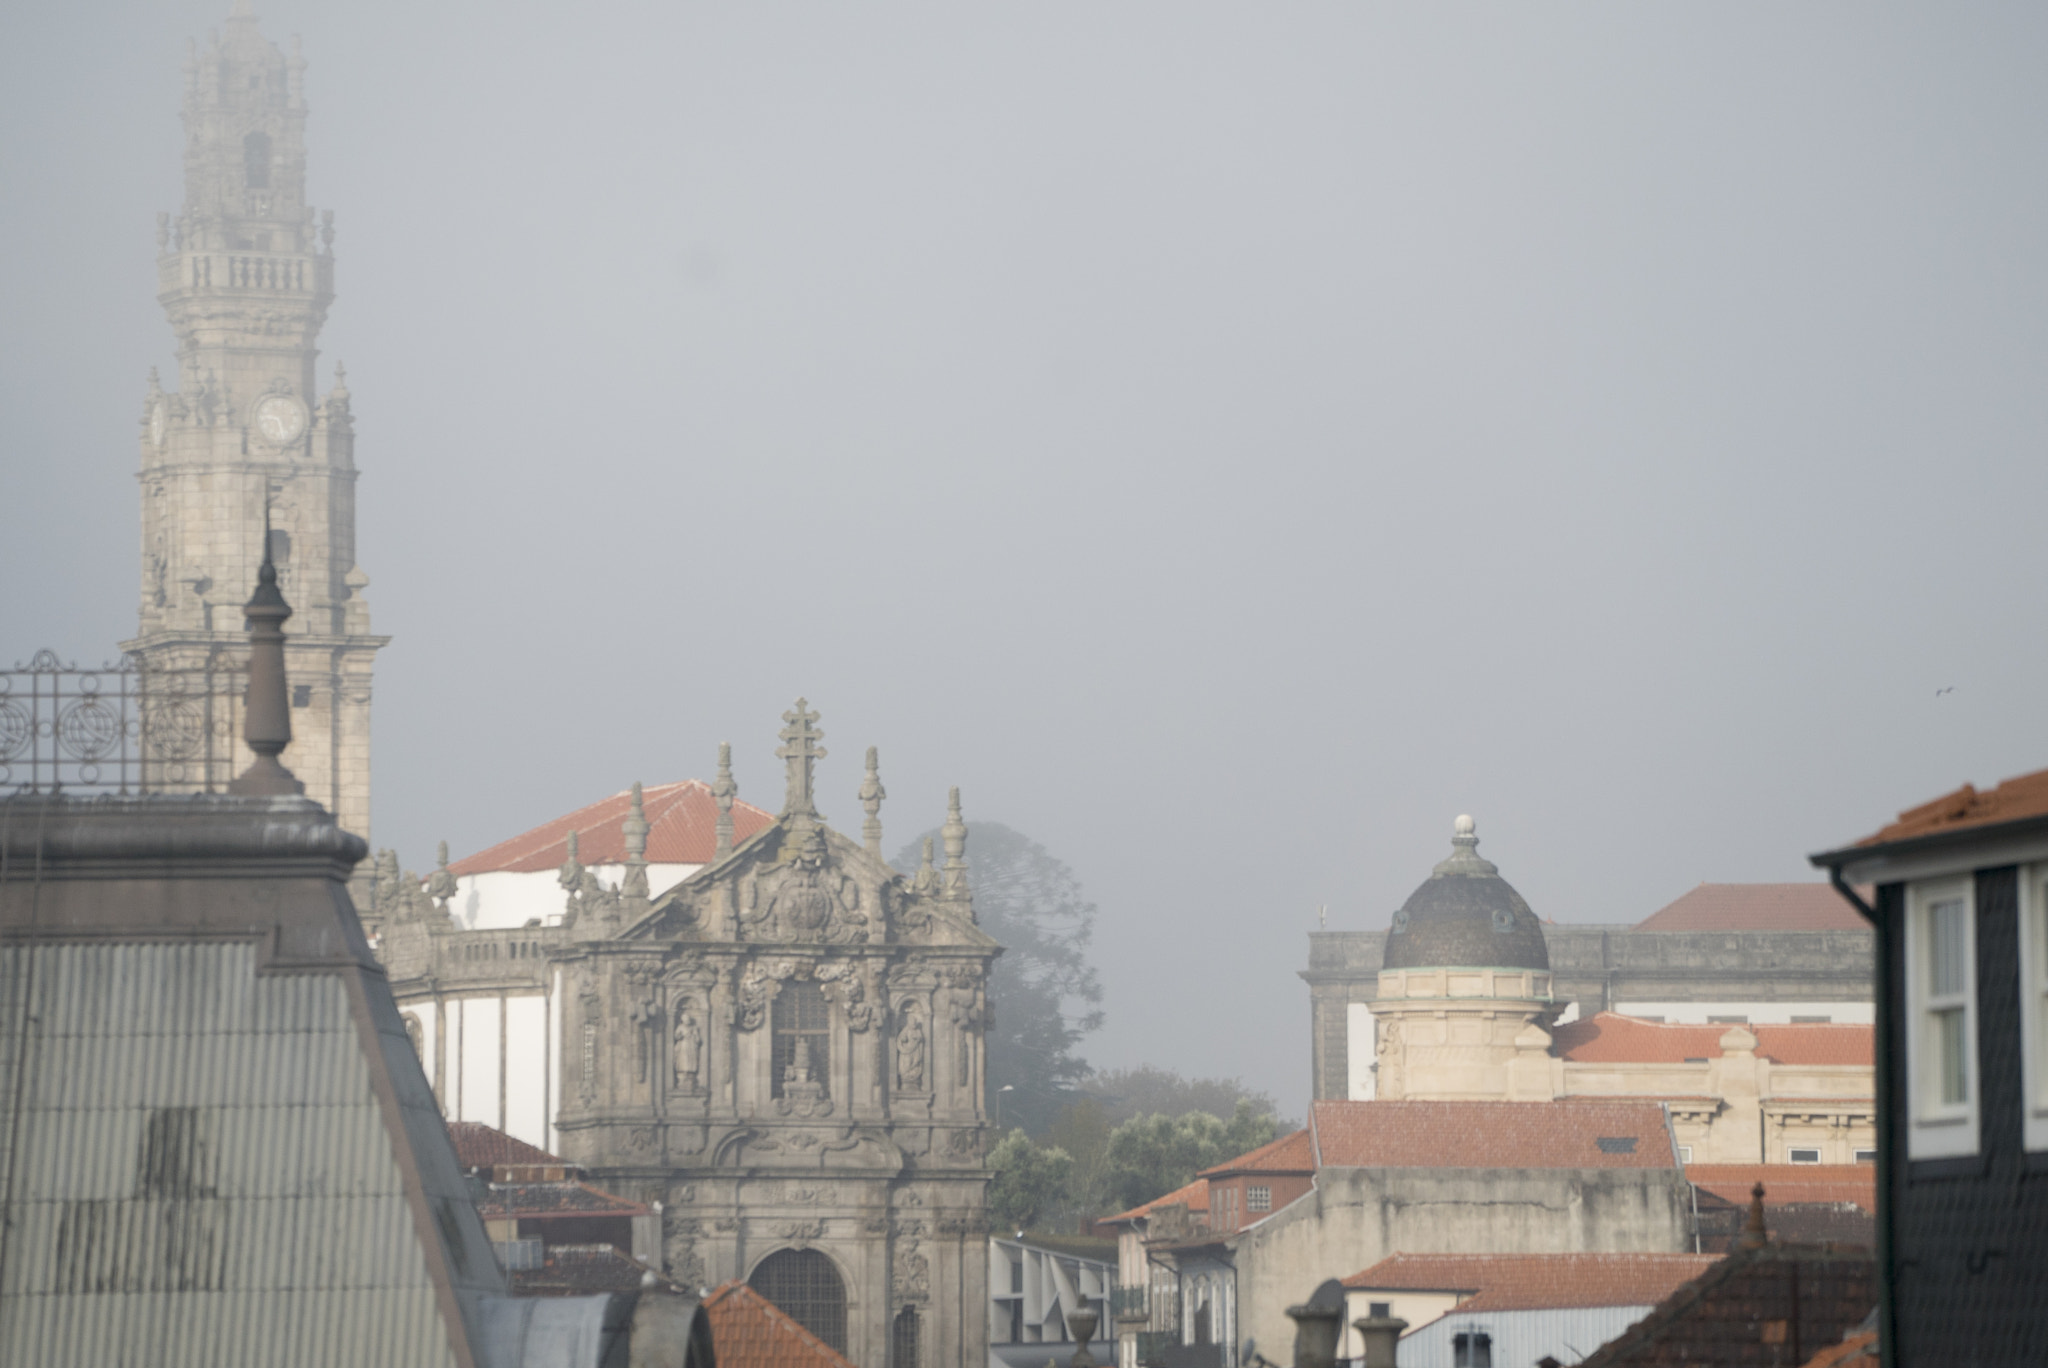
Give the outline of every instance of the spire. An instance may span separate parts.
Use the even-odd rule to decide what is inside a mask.
[[[230,794],[272,796],[302,794],[305,788],[277,758],[292,740],[285,668],[283,624],[293,613],[280,591],[272,555],[267,503],[262,558],[256,590],[245,607],[245,620],[250,639],[250,659],[244,717],[244,737],[255,758],[246,770],[228,785]]]
[[[878,812],[887,795],[878,774],[878,748],[870,745],[866,754],[866,774],[858,794],[859,800],[867,815],[863,825],[864,844],[869,852],[879,858],[882,854],[882,827]]]
[[[649,894],[647,864],[645,853],[649,826],[644,813],[642,784],[638,780],[632,785],[629,815],[622,826],[627,854],[625,871],[621,885],[621,894],[628,898],[646,899]]]
[[[716,826],[716,843],[714,861],[730,853],[733,845],[734,829],[732,815],[732,806],[737,794],[737,786],[731,771],[731,745],[723,741],[719,744],[717,774],[710,790],[719,810]]]
[[[956,785],[949,790],[947,819],[941,829],[946,855],[944,888],[948,897],[965,897],[968,891],[966,863],[964,859],[964,851],[968,832],[961,815],[960,790]]]
[[[458,890],[457,879],[449,868],[448,853],[448,843],[444,840],[439,842],[437,854],[438,864],[433,874],[429,876],[426,885],[427,894],[445,913],[448,905]]]
[[[1765,1188],[1760,1181],[1753,1188],[1751,1201],[1746,1222],[1735,1246],[1737,1250],[1751,1250],[1764,1248],[1769,1242],[1764,1217],[1764,1204]]]
[[[1433,877],[1445,877],[1454,875],[1477,876],[1492,876],[1498,873],[1497,866],[1477,855],[1476,825],[1472,816],[1460,814],[1454,821],[1453,853],[1434,867]]]
[[[825,734],[814,726],[820,715],[807,709],[806,699],[798,698],[793,709],[782,714],[786,725],[779,734],[784,744],[776,753],[787,765],[786,798],[782,816],[821,817],[815,808],[813,787],[815,763],[829,754],[819,743]]]

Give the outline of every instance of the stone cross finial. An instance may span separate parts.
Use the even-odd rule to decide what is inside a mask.
[[[625,871],[621,885],[621,895],[630,898],[646,898],[649,892],[647,868],[645,853],[649,826],[644,813],[642,784],[638,780],[632,785],[629,815],[622,826],[627,854]]]
[[[814,726],[821,714],[807,709],[807,701],[799,697],[793,709],[782,714],[786,725],[779,734],[784,744],[776,753],[787,765],[786,797],[783,815],[819,816],[815,808],[813,783],[815,763],[829,754],[821,744],[825,734]]]
[[[878,765],[878,747],[869,746],[866,756],[866,774],[858,794],[859,800],[867,815],[863,825],[864,844],[869,852],[879,858],[882,854],[882,827],[879,817],[879,810],[886,797],[886,792],[879,778]]]
[[[245,741],[255,760],[227,788],[231,794],[268,796],[301,795],[305,788],[277,758],[292,740],[284,652],[285,636],[283,625],[293,613],[281,592],[272,554],[268,504],[266,499],[263,559],[256,588],[244,611],[250,639],[250,658],[244,718]]]
[[[968,832],[961,815],[960,790],[956,785],[949,790],[947,819],[941,829],[946,855],[944,888],[948,896],[961,897],[967,894],[967,866],[963,856]]]
[[[731,810],[737,794],[737,786],[731,771],[731,748],[729,742],[719,744],[717,774],[709,789],[719,809],[716,825],[716,843],[714,859],[721,858],[732,851],[734,831]]]

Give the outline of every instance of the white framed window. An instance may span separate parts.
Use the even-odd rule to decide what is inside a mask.
[[[2019,925],[2023,1101],[2023,1144],[2030,1151],[2048,1150],[2048,865],[2039,864],[2022,868]]]
[[[1867,1163],[1875,1163],[1877,1159],[1877,1150],[1873,1148],[1856,1148],[1853,1152],[1853,1161],[1858,1164]]]
[[[1682,1165],[1692,1164],[1693,1160],[1693,1148],[1690,1144],[1677,1146],[1679,1159]]]
[[[1819,1164],[1821,1160],[1821,1152],[1820,1148],[1792,1147],[1787,1152],[1789,1164]]]
[[[1911,1102],[1908,1129],[1908,1156],[1915,1159],[1970,1155],[1979,1152],[1978,1067],[1974,929],[1975,913],[1972,881],[1967,877],[1908,886],[1904,965],[1907,995],[1907,1088]]]
[[[1270,1185],[1250,1185],[1247,1190],[1246,1208],[1250,1212],[1266,1212],[1271,1210],[1272,1196]]]

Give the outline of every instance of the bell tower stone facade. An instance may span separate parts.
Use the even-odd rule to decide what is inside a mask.
[[[180,213],[157,216],[159,297],[177,339],[176,387],[166,390],[152,370],[141,421],[141,587],[139,634],[124,645],[146,670],[199,673],[241,668],[248,648],[241,617],[268,549],[293,612],[286,647],[293,741],[288,759],[307,791],[353,833],[370,834],[370,679],[376,652],[389,638],[372,635],[355,544],[355,468],[350,398],[339,363],[326,395],[316,392],[317,337],[333,297],[332,213],[316,216],[305,195],[303,60],[265,39],[243,2],[219,33],[189,52],[185,70],[185,201]],[[203,780],[165,767],[154,785],[168,791],[199,787]]]

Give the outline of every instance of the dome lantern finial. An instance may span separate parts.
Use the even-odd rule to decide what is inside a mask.
[[[1497,867],[1477,854],[1479,839],[1476,834],[1476,823],[1469,814],[1461,814],[1454,820],[1453,851],[1449,857],[1434,867],[1433,876],[1438,878],[1455,875],[1492,876],[1498,873]]]

